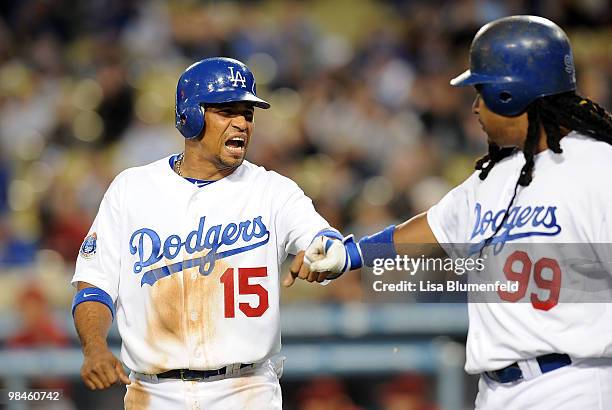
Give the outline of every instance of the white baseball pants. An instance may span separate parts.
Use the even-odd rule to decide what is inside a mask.
[[[509,383],[501,384],[481,375],[479,383],[479,390],[476,400],[475,406],[477,410],[601,410],[612,409],[612,359],[572,359],[573,363],[569,365],[544,374],[527,375],[525,380]]]
[[[267,361],[253,369],[243,369],[233,374],[211,377],[203,381],[184,381],[179,379],[159,378],[154,376],[133,372],[129,376],[132,383],[127,386],[127,392],[124,399],[125,410],[230,410],[234,409],[247,410],[282,410],[282,399],[279,379],[282,374],[282,360]]]

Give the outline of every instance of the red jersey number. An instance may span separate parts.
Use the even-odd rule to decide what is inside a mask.
[[[267,276],[267,267],[258,267],[256,268],[238,268],[238,295],[256,295],[258,299],[257,305],[253,306],[248,303],[239,303],[237,307],[248,317],[261,317],[269,307],[268,292],[264,287],[259,284],[251,284],[249,278],[263,277]],[[220,281],[224,287],[224,312],[226,318],[235,318],[235,297],[234,268],[229,268],[220,276]]]
[[[523,251],[514,251],[506,260],[503,270],[507,280],[518,283],[518,288],[515,292],[501,291],[497,291],[501,299],[510,302],[517,302],[523,298],[527,291],[532,271],[535,284],[540,289],[548,291],[548,297],[542,300],[537,293],[531,293],[530,298],[531,303],[535,309],[547,311],[551,309],[558,304],[561,285],[561,270],[557,261],[549,258],[542,258],[533,263],[527,253]]]

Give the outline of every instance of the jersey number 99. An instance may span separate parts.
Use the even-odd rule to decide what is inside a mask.
[[[535,309],[547,311],[551,309],[558,304],[559,297],[561,286],[561,270],[557,261],[550,258],[541,258],[533,264],[528,254],[523,251],[514,251],[506,260],[503,270],[507,280],[519,283],[517,292],[498,291],[499,296],[504,300],[510,302],[517,302],[523,298],[527,291],[532,270],[535,283],[537,288],[548,291],[548,298],[543,301],[537,293],[531,293],[530,298],[531,303]],[[544,277],[543,272],[549,272],[549,278]],[[515,265],[520,265],[520,270],[514,270]]]

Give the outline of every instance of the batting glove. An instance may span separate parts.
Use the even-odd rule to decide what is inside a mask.
[[[305,261],[309,264],[311,272],[331,272],[335,274],[327,277],[327,279],[336,279],[344,273],[348,271],[360,268],[363,264],[363,258],[359,246],[355,241],[353,235],[349,235],[341,241],[341,240],[324,236],[317,236],[305,251]]]

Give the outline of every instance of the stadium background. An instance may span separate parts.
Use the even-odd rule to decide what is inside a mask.
[[[471,0],[461,1],[213,1],[65,0],[27,0],[0,4],[0,373],[1,387],[9,389],[41,387],[64,389],[65,400],[51,407],[48,402],[38,408],[77,409],[108,409],[122,406],[123,387],[89,393],[78,377],[80,354],[69,311],[73,290],[68,284],[78,249],[90,225],[106,187],[120,170],[181,151],[183,140],[173,126],[174,91],[179,74],[192,62],[208,56],[231,56],[246,62],[256,74],[259,94],[272,103],[271,111],[258,111],[248,159],[294,179],[314,201],[317,208],[332,225],[360,236],[425,210],[470,173],[475,158],[486,150],[484,136],[470,110],[474,91],[450,88],[448,80],[466,68],[469,43],[479,27],[487,21],[510,14],[538,14],[554,20],[567,31],[575,49],[579,91],[610,109],[612,105],[612,6],[606,0],[520,1]],[[410,409],[469,409],[475,396],[476,380],[461,371],[467,322],[465,305],[363,303],[359,276],[351,273],[327,288],[303,283],[283,292],[283,344],[287,362],[283,383],[285,408],[299,410]],[[110,344],[118,348],[119,338],[113,330]],[[12,403],[14,409],[33,406]]]

